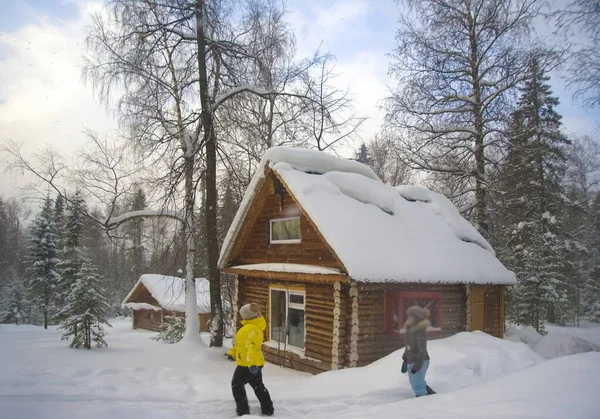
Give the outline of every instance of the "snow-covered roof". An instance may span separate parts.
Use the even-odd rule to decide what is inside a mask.
[[[233,244],[262,180],[267,165],[277,174],[342,262],[350,277],[361,282],[404,282],[500,284],[510,284],[516,281],[514,274],[505,268],[495,256],[493,249],[472,225],[461,216],[455,206],[443,195],[415,186],[392,187],[383,183],[369,167],[358,162],[339,158],[322,152],[312,150],[278,147],[267,150],[248,188],[223,245],[219,262],[221,269],[226,267]]]
[[[132,296],[140,284],[143,284],[160,306],[166,310],[184,312],[186,307],[185,300],[185,279],[177,277],[152,274],[144,274],[139,279],[130,292],[123,301],[122,306],[136,310],[142,308],[149,309],[151,305],[143,303],[128,301]],[[210,295],[209,280],[202,278],[196,278],[196,292],[197,304],[199,313],[210,313]]]
[[[315,274],[327,275],[336,274],[340,274],[339,269],[312,265],[297,264],[289,263],[261,263],[257,264],[252,264],[232,266],[232,268],[243,270],[255,271],[276,272],[298,273]]]

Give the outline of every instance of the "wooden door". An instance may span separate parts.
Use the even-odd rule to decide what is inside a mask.
[[[502,338],[503,336],[504,325],[503,306],[503,286],[499,285],[491,285],[485,287],[484,296],[484,332],[496,337]]]

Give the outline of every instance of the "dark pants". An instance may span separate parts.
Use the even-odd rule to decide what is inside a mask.
[[[250,384],[254,391],[256,396],[260,402],[262,414],[267,415],[272,415],[274,412],[273,404],[268,391],[264,385],[262,379],[262,367],[259,367],[257,373],[253,374],[248,367],[237,366],[232,379],[232,390],[237,409],[237,414],[240,415],[249,414],[249,406],[245,388],[245,384]]]

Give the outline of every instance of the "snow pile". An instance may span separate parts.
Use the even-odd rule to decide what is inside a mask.
[[[507,339],[514,341],[520,341],[526,344],[546,359],[550,359],[568,355],[596,351],[600,351],[600,346],[586,340],[561,331],[551,331],[544,336],[540,335],[533,327],[529,326],[525,327],[512,326],[506,329],[505,335]]]
[[[152,274],[146,274],[141,276],[137,283],[123,301],[122,306],[135,310],[140,309],[160,309],[149,304],[132,301],[128,301],[140,284],[143,284],[162,308],[172,311],[185,312],[185,279],[177,277]],[[199,313],[210,313],[210,285],[208,280],[203,278],[196,278],[196,298]]]
[[[431,359],[427,380],[431,387],[442,392],[467,386],[543,362],[543,358],[525,345],[495,338],[482,332],[463,332],[448,338],[428,341],[428,349]],[[345,392],[353,394],[358,394],[400,387],[410,395],[410,390],[407,377],[400,373],[404,349],[401,349],[365,367],[322,373],[314,378],[312,385],[322,387],[325,391],[333,393],[344,383],[353,383]]]
[[[324,267],[312,265],[308,265],[288,263],[258,263],[260,264],[239,265],[235,266],[235,269],[248,270],[255,271],[276,272],[300,273],[317,274],[325,275],[336,274],[340,274],[339,270],[335,268]]]
[[[222,269],[226,266],[233,239],[239,230],[262,178],[267,164],[278,175],[333,249],[352,278],[364,282],[388,282],[499,283],[515,284],[515,276],[497,260],[491,247],[472,225],[462,218],[451,202],[441,195],[415,186],[403,186],[396,188],[383,184],[368,166],[335,157],[319,151],[279,147],[267,151],[248,189],[223,246],[220,261]]]
[[[380,181],[379,177],[375,173],[370,167],[356,161],[337,157],[320,151],[307,149],[284,147],[274,147],[266,151],[261,162],[263,168],[265,162],[269,162],[271,166],[281,162],[285,163],[294,169],[302,172],[316,174],[324,174],[330,172],[350,173],[364,176],[373,180]]]
[[[560,326],[552,324],[546,324],[545,329],[549,332],[557,332],[566,334],[574,336],[588,341],[600,347],[600,323],[595,323],[581,319],[579,327],[570,327]]]
[[[434,396],[398,401],[390,403],[368,404],[352,409],[344,414],[344,418],[393,417],[464,418],[577,419],[596,419],[600,417],[600,400],[597,396],[597,390],[600,386],[600,353],[587,353],[555,359],[527,368],[516,369],[513,373],[500,376],[492,380],[448,393],[439,393]],[[316,417],[329,417],[324,414]]]

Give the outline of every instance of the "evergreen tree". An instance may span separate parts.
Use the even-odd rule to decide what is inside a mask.
[[[10,266],[10,261],[8,257],[8,249],[10,245],[9,238],[9,228],[8,215],[4,201],[0,197],[0,289],[1,291],[4,281],[1,279],[7,276],[6,275]]]
[[[362,143],[359,150],[356,154],[356,160],[361,163],[368,165],[370,164],[370,161],[367,147],[365,143]]]
[[[592,206],[592,223],[589,227],[594,233],[595,239],[590,250],[590,264],[591,268],[589,274],[586,278],[581,299],[584,308],[586,317],[593,322],[600,322],[600,192],[598,192]]]
[[[47,197],[40,213],[34,222],[29,239],[28,258],[30,266],[28,269],[31,275],[31,292],[34,298],[33,303],[42,310],[43,314],[44,329],[48,327],[49,314],[53,309],[56,288],[60,278],[57,267],[60,262],[56,241],[57,239],[51,199]]]
[[[76,276],[81,267],[85,255],[82,249],[84,236],[84,231],[85,215],[84,217],[85,203],[81,191],[77,190],[68,204],[66,214],[55,215],[55,220],[61,221],[63,229],[61,233],[62,238],[61,242],[62,246],[60,253],[61,261],[58,267],[60,275],[60,281],[57,290],[57,300],[62,307],[68,296],[75,281]],[[64,212],[62,205],[55,205],[55,210],[59,209]]]
[[[83,262],[75,277],[75,281],[67,298],[66,304],[59,314],[61,320],[60,329],[64,331],[63,340],[70,340],[70,347],[91,349],[92,342],[98,347],[108,346],[105,341],[104,326],[111,327],[105,317],[109,307],[103,286],[104,279],[98,274],[95,266],[88,261]]]
[[[131,287],[139,278],[144,272],[147,266],[146,259],[146,250],[143,245],[145,223],[143,218],[138,218],[130,220],[124,227],[128,241],[126,249],[129,282],[126,286]],[[128,206],[127,211],[135,211],[147,209],[146,196],[142,188],[138,187],[135,192]]]
[[[65,224],[65,202],[62,195],[58,195],[54,202],[54,221],[57,234],[57,245],[60,250],[62,250],[64,245],[63,240],[63,235]]]
[[[561,117],[555,110],[559,100],[554,97],[547,83],[549,79],[534,58],[530,65],[527,81],[521,90],[522,94],[511,128],[510,144],[506,167],[502,177],[505,190],[503,200],[505,228],[502,254],[507,265],[517,273],[519,283],[510,295],[511,315],[518,322],[532,325],[538,330],[542,330],[544,321],[563,320],[567,312],[566,308],[568,288],[566,278],[573,268],[572,261],[573,242],[567,235],[563,226],[564,193],[562,182],[565,171],[565,147],[569,142],[560,131]]]
[[[0,302],[0,323],[12,323],[17,324],[22,323],[26,323],[28,319],[29,303],[27,299],[27,291],[25,286],[23,280],[17,277],[12,271],[8,285],[2,294],[2,298]]]

